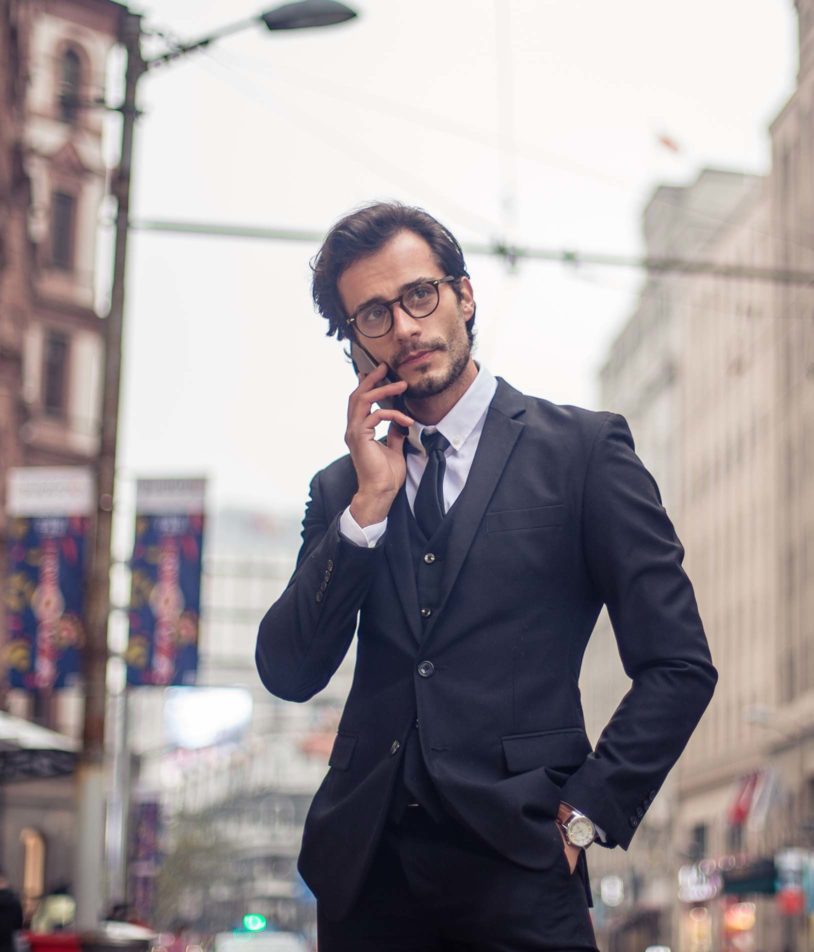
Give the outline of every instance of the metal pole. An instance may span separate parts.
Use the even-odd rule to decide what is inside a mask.
[[[136,111],[136,87],[144,68],[141,52],[141,17],[124,9],[121,15],[119,37],[127,53],[126,85],[123,105],[120,161],[112,186],[117,202],[115,249],[110,309],[105,324],[104,365],[100,446],[97,467],[97,508],[94,552],[88,590],[88,627],[84,652],[85,695],[82,750],[76,778],[78,813],[75,884],[78,929],[90,929],[98,924],[104,901],[103,872],[105,798],[104,749],[107,668],[108,652],[107,638],[110,604],[111,539],[119,405],[132,150]]]
[[[113,721],[112,737],[111,782],[105,836],[108,904],[127,904],[127,857],[129,808],[130,804],[130,753],[128,740],[129,732],[129,695],[125,684],[110,700],[111,704],[110,711]]]

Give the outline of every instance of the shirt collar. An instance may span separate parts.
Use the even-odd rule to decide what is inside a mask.
[[[478,374],[468,389],[442,420],[434,427],[425,425],[415,421],[408,432],[408,440],[412,447],[424,455],[425,451],[420,439],[424,429],[437,430],[450,442],[450,449],[455,452],[461,448],[485,414],[494,396],[497,386],[496,378],[481,364]]]

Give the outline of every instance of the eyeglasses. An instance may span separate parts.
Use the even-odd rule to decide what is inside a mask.
[[[439,279],[423,280],[410,286],[400,295],[389,301],[371,303],[363,306],[347,319],[347,323],[355,326],[359,333],[368,338],[378,338],[386,335],[392,327],[394,322],[393,306],[397,303],[411,318],[420,319],[430,316],[438,307],[440,296],[439,285],[453,283],[457,278],[450,276]]]

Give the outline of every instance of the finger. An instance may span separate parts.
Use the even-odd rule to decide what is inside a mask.
[[[407,385],[406,381],[396,381],[371,390],[359,395],[359,399],[369,404],[371,403],[380,402],[380,400],[399,395],[407,389]]]
[[[391,421],[408,429],[412,425],[413,421],[409,416],[396,409],[382,408],[371,413],[367,416],[364,422],[365,428],[375,429],[378,424],[384,421]]]
[[[359,373],[360,383],[359,390],[368,389],[374,386],[385,377],[389,368],[386,362],[381,362],[375,369],[368,373]]]
[[[372,375],[371,373],[351,394],[348,401],[348,418],[359,421],[370,412],[371,405],[391,397],[398,396],[407,389],[407,383],[403,381],[395,381],[373,389],[365,386]]]

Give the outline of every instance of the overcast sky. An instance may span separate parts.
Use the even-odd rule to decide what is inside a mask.
[[[767,126],[792,91],[796,69],[796,22],[792,0],[618,0],[354,0],[359,19],[331,29],[283,34],[251,29],[143,78],[134,175],[134,217],[324,229],[345,211],[369,200],[393,198],[426,207],[465,241],[483,242],[506,235],[527,246],[639,254],[641,209],[657,183],[688,184],[704,166],[763,172],[769,165]],[[206,474],[212,481],[211,503],[299,511],[312,473],[342,453],[346,396],[355,383],[351,370],[310,304],[308,263],[316,245],[134,233],[131,239],[120,465],[125,476]],[[469,264],[478,303],[479,359],[518,388],[563,403],[597,407],[596,373],[607,347],[634,305],[641,275],[631,271],[526,263],[513,275],[495,259],[471,256]],[[157,0],[143,5],[145,23],[186,41],[263,9],[246,0]],[[682,147],[677,155],[657,143],[662,133]]]

